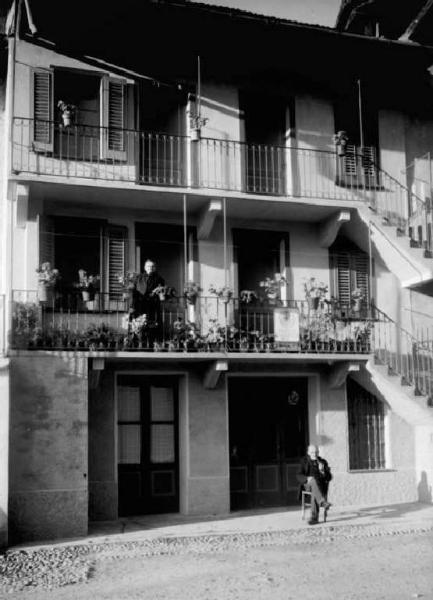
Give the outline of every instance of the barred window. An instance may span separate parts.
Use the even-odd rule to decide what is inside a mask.
[[[348,414],[349,442],[349,469],[354,470],[376,470],[385,468],[385,443],[384,422],[385,412],[383,403],[372,394],[367,391],[353,380],[348,379],[347,384]]]

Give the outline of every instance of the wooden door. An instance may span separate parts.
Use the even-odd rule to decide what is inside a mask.
[[[257,507],[282,506],[295,503],[297,499],[297,489],[296,472],[300,458],[304,454],[307,441],[307,380],[303,378],[270,378],[241,378],[231,380],[229,388],[230,479],[231,505],[232,510]]]
[[[117,396],[118,434],[118,474],[119,516],[159,513],[177,512],[179,504],[178,483],[178,407],[177,380],[167,377],[163,378],[136,376],[120,376],[118,380]]]

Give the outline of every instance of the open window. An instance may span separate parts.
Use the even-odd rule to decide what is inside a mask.
[[[65,159],[96,161],[103,159],[125,161],[127,148],[126,127],[127,83],[123,80],[109,77],[98,72],[60,68],[50,70],[34,69],[32,74],[33,90],[33,147],[36,151],[53,153],[57,157]]]

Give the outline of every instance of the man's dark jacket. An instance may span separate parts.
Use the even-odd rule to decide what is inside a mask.
[[[156,272],[148,274],[144,273],[139,275],[132,296],[131,311],[133,318],[146,313],[149,321],[159,321],[160,304],[158,296],[151,293],[159,286],[165,284],[165,280]]]
[[[332,479],[332,475],[328,464],[326,460],[319,457],[317,457],[317,467],[314,466],[314,463],[308,455],[301,459],[296,476],[300,485],[298,495],[300,499],[301,493],[308,478],[311,476],[315,478],[318,484],[319,488],[326,498],[329,483]],[[323,472],[318,468],[320,464],[323,465]]]

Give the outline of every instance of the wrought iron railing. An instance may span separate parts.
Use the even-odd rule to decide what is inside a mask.
[[[428,396],[430,404],[433,398],[433,341],[425,334],[419,331],[417,338],[408,332],[380,310],[375,309],[378,318],[374,325],[374,353],[377,361],[388,366],[390,373],[400,376],[402,385],[414,385],[416,395]]]
[[[130,315],[128,298],[100,293],[85,301],[80,293],[67,295],[51,294],[41,302],[36,291],[14,291],[12,314],[11,347],[16,349],[111,350],[184,351],[263,352],[368,353],[372,351],[371,343],[374,320],[367,305],[356,311],[351,307],[323,302],[317,307],[310,306],[308,302],[291,300],[286,302],[246,304],[232,297],[226,302],[216,297],[199,297],[192,305],[184,298],[173,298],[157,304],[150,321]]]

